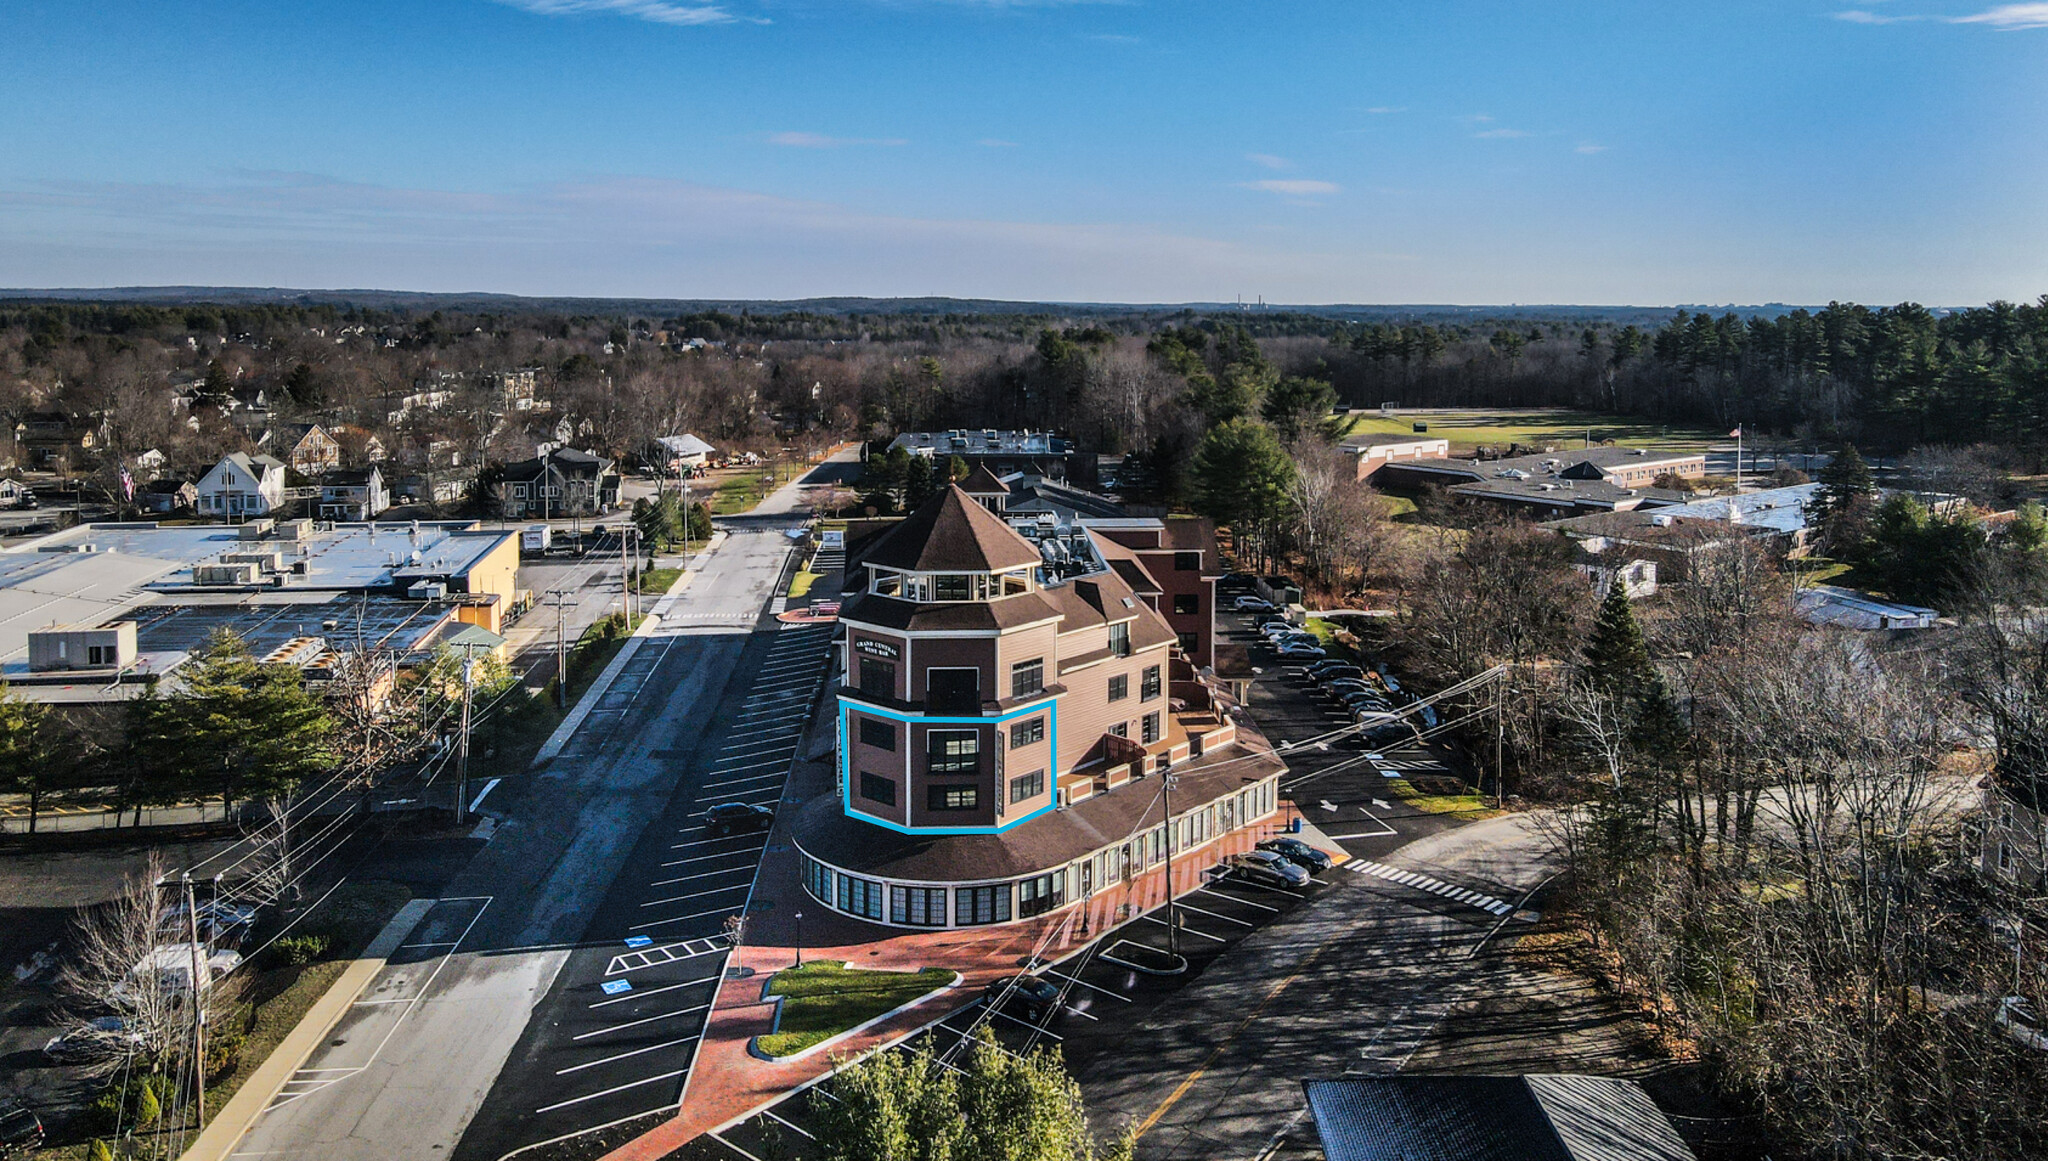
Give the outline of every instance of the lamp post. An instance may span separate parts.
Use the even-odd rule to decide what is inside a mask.
[[[802,924],[803,914],[801,910],[796,910],[794,914],[796,928],[795,943],[795,968],[802,968]]]
[[[1178,959],[1179,955],[1178,925],[1175,904],[1175,889],[1173,875],[1174,834],[1175,822],[1171,808],[1171,792],[1178,780],[1178,775],[1170,770],[1162,776],[1162,793],[1166,832],[1166,918],[1169,934],[1169,952]]]

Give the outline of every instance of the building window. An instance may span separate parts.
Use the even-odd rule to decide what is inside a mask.
[[[935,600],[940,601],[966,601],[971,599],[969,577],[965,575],[940,574],[935,577]]]
[[[933,730],[927,734],[928,773],[935,775],[973,774],[979,767],[979,735],[977,731]]]
[[[523,500],[527,498],[527,485],[522,483],[512,485],[512,492],[515,499]]]
[[[1111,725],[1108,730],[1108,734],[1121,738],[1128,738],[1128,722],[1121,721]]]
[[[1037,716],[1024,721],[1015,723],[1010,726],[1009,744],[1012,749],[1018,749],[1045,740],[1046,720],[1043,716]]]
[[[1129,678],[1127,674],[1113,675],[1108,680],[1108,691],[1107,700],[1112,701],[1123,700],[1129,696]]]
[[[1193,551],[1175,551],[1174,556],[1174,571],[1199,571],[1201,564],[1201,553]]]
[[[1200,643],[1200,634],[1196,632],[1183,632],[1176,635],[1179,649],[1185,654],[1192,656],[1199,651]]]
[[[978,793],[979,787],[971,784],[935,784],[927,787],[927,809],[936,812],[950,812],[973,811],[979,809]]]
[[[1066,873],[1063,869],[1033,878],[1022,880],[1019,884],[1018,912],[1020,917],[1025,918],[1043,914],[1064,904]]]
[[[1172,607],[1173,613],[1179,615],[1195,615],[1200,613],[1200,598],[1198,594],[1177,594],[1173,596]]]
[[[895,723],[880,719],[862,718],[860,722],[859,739],[862,744],[891,752],[897,750],[897,729]]]
[[[927,701],[932,712],[966,714],[977,713],[980,707],[979,670],[971,668],[949,668],[935,667],[927,670]]]
[[[1161,715],[1157,711],[1144,715],[1141,721],[1141,741],[1147,746],[1160,740]]]
[[[1009,803],[1014,805],[1036,797],[1044,793],[1046,784],[1046,771],[1038,770],[1011,780],[1009,786]]]
[[[116,648],[111,646],[90,645],[88,649],[88,664],[94,666],[111,665],[115,663],[116,657]]]
[[[804,883],[811,894],[829,906],[833,903],[832,887],[833,883],[833,873],[825,866],[805,857],[802,862],[801,867]]]
[[[988,886],[955,888],[955,926],[966,926],[1006,922],[1010,919],[1010,886],[1006,884]]]
[[[1113,656],[1126,657],[1132,653],[1129,622],[1122,622],[1109,626],[1109,645]]]
[[[1159,697],[1161,693],[1161,666],[1154,665],[1144,668],[1141,675],[1141,700],[1151,700]]]
[[[890,920],[894,923],[908,926],[941,927],[946,926],[946,888],[891,887]]]
[[[896,666],[893,662],[877,658],[862,656],[859,662],[859,689],[869,696],[894,699],[896,692]]]
[[[882,918],[883,900],[882,884],[841,874],[838,878],[839,884],[839,909],[845,912],[878,921]]]
[[[896,802],[896,785],[893,780],[863,771],[860,776],[860,794],[862,798],[887,806],[894,806]]]
[[[1014,664],[1011,668],[1012,697],[1021,699],[1040,693],[1043,689],[1043,658]]]

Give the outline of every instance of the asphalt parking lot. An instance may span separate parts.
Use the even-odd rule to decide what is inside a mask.
[[[570,954],[453,1156],[493,1161],[515,1150],[672,1106],[678,1098],[727,958],[724,920],[744,910],[767,832],[714,833],[699,816],[722,802],[773,805],[779,798],[824,675],[832,624],[785,625],[766,617],[739,662],[753,680],[730,690],[715,725],[695,752],[673,756],[691,764],[664,817],[643,836],[593,919],[584,942]],[[607,697],[633,698],[633,691],[614,689]]]

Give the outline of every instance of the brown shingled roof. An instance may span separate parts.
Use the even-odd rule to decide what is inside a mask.
[[[891,530],[869,552],[864,563],[897,569],[930,572],[986,572],[1038,564],[1041,555],[1029,542],[957,486],[950,485]]]
[[[1008,495],[1009,488],[984,464],[977,464],[973,471],[959,483],[960,488],[971,495]]]

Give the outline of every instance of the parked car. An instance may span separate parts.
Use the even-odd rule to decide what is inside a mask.
[[[1326,660],[1311,667],[1309,673],[1319,681],[1326,683],[1342,680],[1363,680],[1363,673],[1357,666],[1339,661]]]
[[[1020,1010],[1030,1023],[1042,1023],[1048,1015],[1056,1011],[1060,1004],[1059,988],[1042,977],[1030,975],[1003,976],[984,987],[983,998],[985,1003]]]
[[[1276,612],[1276,606],[1263,598],[1251,595],[1244,595],[1236,598],[1233,602],[1233,609],[1238,612]]]
[[[1340,698],[1351,693],[1372,691],[1372,687],[1362,680],[1357,678],[1338,678],[1322,683],[1325,691]]]
[[[1259,850],[1273,852],[1314,875],[1328,870],[1333,862],[1328,854],[1298,839],[1284,836],[1262,841],[1256,845]]]
[[[718,835],[726,835],[747,831],[765,831],[772,825],[774,814],[772,808],[760,805],[735,802],[716,804],[700,816],[705,826]]]
[[[1258,632],[1265,635],[1296,630],[1297,626],[1286,620],[1268,620],[1256,626]]]
[[[211,947],[238,947],[245,940],[257,917],[257,907],[248,904],[216,900],[199,904],[197,910],[197,926],[200,940]],[[158,935],[172,939],[187,939],[192,926],[185,907],[181,903],[164,909],[159,915]]]
[[[1285,659],[1321,659],[1327,656],[1326,651],[1314,644],[1290,642],[1280,645],[1278,649],[1279,656]]]
[[[1382,696],[1370,691],[1360,691],[1340,698],[1343,704],[1354,711],[1369,710],[1376,712],[1391,714],[1394,708]]]
[[[44,1145],[44,1128],[34,1112],[14,1098],[0,1095],[0,1157],[24,1156]]]
[[[1331,659],[1311,667],[1311,672],[1319,674],[1340,669],[1358,671],[1359,667],[1348,661],[1341,659]]]
[[[147,996],[180,996],[192,989],[194,953],[200,962],[199,990],[204,991],[238,967],[244,961],[241,953],[231,949],[212,949],[186,941],[160,945],[132,965],[126,978],[114,984],[107,994],[118,1006],[137,1003]]]
[[[53,1062],[62,1063],[113,1055],[143,1046],[144,1036],[139,1030],[130,1030],[128,1020],[119,1016],[103,1016],[58,1034],[45,1043],[42,1053]]]
[[[1271,851],[1255,850],[1248,852],[1226,856],[1224,865],[1228,874],[1246,881],[1267,886],[1297,890],[1306,887],[1312,879],[1309,872]]]
[[[1392,674],[1382,669],[1377,674],[1379,681],[1389,692],[1396,693],[1401,692],[1401,686]]]

